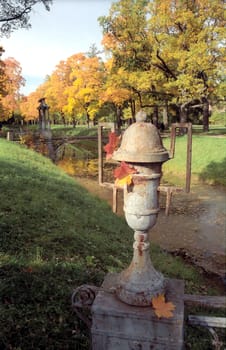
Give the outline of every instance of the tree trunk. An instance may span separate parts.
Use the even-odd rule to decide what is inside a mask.
[[[116,120],[117,128],[120,130],[122,123],[121,119],[122,115],[122,110],[121,106],[117,106],[116,109]]]
[[[168,129],[169,124],[168,115],[168,108],[167,103],[163,108],[163,123],[165,127],[165,129]]]
[[[209,131],[209,118],[210,114],[209,109],[209,102],[207,98],[206,97],[202,99],[203,105],[203,130],[204,132]]]
[[[61,116],[64,127],[65,127],[66,123],[65,116],[63,112],[60,113]]]
[[[187,116],[188,112],[186,106],[187,104],[185,103],[181,105],[180,108],[180,123],[186,123],[187,121]],[[186,128],[180,128],[179,134],[182,135],[186,134],[187,130]]]
[[[131,108],[132,120],[133,124],[136,120],[135,116],[136,112],[135,107],[135,102],[136,101],[132,100],[130,102]]]
[[[158,108],[157,104],[154,108],[153,115],[153,124],[157,127],[158,127],[158,123],[159,125],[158,120]]]
[[[72,122],[73,128],[75,128],[77,123],[76,124],[76,120],[75,117],[72,117]]]
[[[86,112],[86,119],[88,129],[90,125],[90,119],[89,114],[90,113]]]

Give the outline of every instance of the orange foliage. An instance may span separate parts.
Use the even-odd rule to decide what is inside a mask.
[[[112,49],[116,44],[116,40],[114,36],[110,33],[105,33],[107,34],[104,34],[103,38],[101,44],[102,42],[103,47],[104,45],[106,49]]]
[[[158,318],[164,317],[167,318],[172,318],[173,316],[173,310],[175,309],[175,305],[171,302],[166,302],[165,300],[165,296],[162,294],[156,297],[152,298],[152,305],[154,309],[154,311]]]
[[[22,98],[22,99],[20,103],[20,110],[23,116],[26,121],[38,119],[38,111],[37,109],[38,105],[38,101],[42,96],[36,91],[37,92],[33,92],[27,97]]]
[[[8,115],[8,117],[10,113],[15,112],[19,110],[19,101],[21,97],[20,93],[19,92],[21,86],[24,85],[24,79],[21,74],[22,72],[21,66],[20,66],[19,62],[14,59],[14,58],[11,57],[4,60],[5,67],[4,68],[5,73],[7,77],[7,79],[5,82],[5,87],[7,92],[6,96],[2,98],[2,104],[4,108]]]

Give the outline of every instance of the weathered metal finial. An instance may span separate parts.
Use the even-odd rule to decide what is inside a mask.
[[[137,113],[135,117],[136,121],[137,122],[142,122],[146,121],[147,115],[145,111],[141,110],[138,112]]]

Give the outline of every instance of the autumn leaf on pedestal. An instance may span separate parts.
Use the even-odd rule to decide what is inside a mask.
[[[118,136],[113,132],[111,132],[108,134],[109,140],[108,144],[104,146],[104,150],[106,153],[106,159],[110,159],[112,157],[113,153],[116,149],[117,145],[118,146],[120,138],[120,136]]]
[[[120,179],[116,179],[115,182],[116,187],[118,187],[123,188],[125,184],[126,185],[128,185],[129,186],[132,182],[132,176],[130,175],[125,176],[124,178]]]
[[[172,318],[173,316],[173,312],[171,312],[175,309],[175,305],[171,302],[166,302],[165,300],[165,296],[162,294],[156,297],[152,298],[152,305],[154,309],[154,311],[158,318],[164,317],[167,318]]]
[[[124,187],[124,185],[130,185],[132,182],[132,174],[137,173],[137,170],[134,168],[130,166],[125,162],[121,162],[120,167],[116,168],[114,171],[114,177],[116,178],[115,183],[116,186],[119,187]]]

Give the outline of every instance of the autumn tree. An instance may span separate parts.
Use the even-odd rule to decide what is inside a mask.
[[[102,53],[103,53],[103,51],[98,49],[95,43],[93,44],[89,47],[88,53],[87,51],[86,56],[90,58],[95,57]]]
[[[188,1],[157,0],[149,3],[150,16],[148,23],[148,28],[153,49],[152,61],[152,65],[164,74],[166,81],[163,85],[165,91],[170,93],[173,97],[172,100],[179,108],[181,122],[186,120],[190,109],[194,109],[196,105],[201,106],[203,113],[203,122],[204,130],[208,130],[209,108],[209,104],[214,91],[219,83],[221,72],[219,70],[219,64],[223,62],[225,52],[224,41],[225,36],[224,1],[215,0],[209,1],[202,0]]]
[[[100,58],[95,55],[96,49],[92,46],[92,52],[88,55],[80,53],[70,56],[66,61],[60,61],[51,75],[47,76],[45,81],[39,87],[35,92],[35,96],[44,97],[46,98],[50,107],[50,117],[52,121],[61,119],[64,122],[71,122],[75,125],[78,119],[85,117],[88,124],[90,120],[92,120],[98,115],[98,111],[101,109],[100,92],[103,87],[104,77],[105,74],[104,65]],[[35,115],[35,106],[33,102],[34,94],[28,96],[26,100],[23,101],[22,106],[23,112],[28,119]],[[29,113],[26,112],[26,105],[30,107],[27,110]]]
[[[0,49],[0,115],[2,116],[4,112],[4,108],[2,103],[2,99],[7,95],[7,76],[5,72],[5,65],[4,61],[1,59],[2,53],[3,55],[4,50],[1,46]]]
[[[45,9],[49,11],[52,0],[0,0],[0,36],[9,36],[11,32],[17,29],[22,28],[31,28],[30,19],[30,13],[32,9],[36,4],[41,3],[45,6]]]
[[[7,79],[4,85],[5,87],[5,95],[2,99],[2,104],[4,111],[3,115],[2,113],[2,118],[6,120],[15,115],[15,114],[19,114],[19,104],[21,96],[20,91],[21,86],[23,86],[25,81],[23,77],[22,76],[22,70],[20,65],[18,61],[17,61],[13,58],[8,58],[4,60],[4,72],[7,78]]]
[[[115,3],[113,3],[108,16],[100,17],[99,22],[103,29],[103,38],[102,43],[110,56],[110,63],[108,68],[109,72],[107,82],[107,88],[104,95],[105,99],[113,100],[119,106],[123,106],[123,101],[130,105],[132,118],[134,117],[137,109],[141,108],[143,104],[141,93],[142,88],[149,89],[151,84],[150,63],[152,50],[150,44],[146,28],[147,24],[146,16],[148,0],[122,0]]]
[[[120,128],[122,124],[123,114],[123,110],[127,102],[132,101],[132,91],[128,88],[127,79],[128,73],[122,68],[118,68],[114,67],[112,58],[105,63],[105,68],[106,76],[104,84],[104,88],[100,92],[99,100],[102,107],[107,104],[112,104],[114,110],[115,120],[118,128]]]
[[[55,121],[57,116],[64,122],[66,121],[63,110],[67,103],[67,97],[64,91],[72,84],[73,80],[70,76],[72,71],[73,59],[69,58],[65,61],[63,60],[59,62],[52,74],[47,78],[44,87],[45,90],[44,95],[47,99],[49,104],[51,107],[50,114]]]
[[[31,93],[27,96],[23,96],[21,97],[19,107],[20,105],[20,111],[23,117],[23,118],[26,122],[30,122],[30,121],[34,122],[38,120],[38,105],[39,105],[38,101],[45,96],[45,85],[44,87],[42,83],[35,91]]]
[[[66,114],[70,115],[73,119],[73,116],[80,118],[85,115],[87,123],[89,126],[89,121],[94,119],[97,113],[100,108],[99,95],[103,85],[104,77],[104,73],[103,64],[100,58],[96,56],[92,57],[88,57],[82,53],[71,56],[67,61],[71,68],[71,75],[70,73],[71,84],[66,88],[65,93],[67,97],[67,103],[63,109]]]
[[[116,76],[120,70],[127,73],[127,79],[123,81],[124,86],[134,92],[137,97],[135,103],[142,107],[153,106],[156,114],[156,106],[173,104],[177,107],[180,120],[186,121],[188,111],[201,106],[204,118],[204,129],[208,129],[208,123],[209,111],[208,107],[210,99],[219,83],[221,74],[219,67],[223,60],[225,50],[223,45],[225,36],[224,17],[224,2],[217,0],[208,1],[202,0],[189,1],[159,0],[150,1],[140,0],[120,0],[112,5],[109,16],[99,18],[104,32],[103,44],[111,55]],[[117,87],[121,88],[121,84]]]
[[[28,95],[26,99],[24,99],[22,108],[26,119],[30,119],[37,118],[37,102],[40,98],[45,97],[48,101],[48,105],[50,105],[50,115],[54,122],[56,116],[60,117],[60,118],[64,123],[69,121],[63,110],[64,110],[68,103],[68,98],[65,92],[72,84],[75,78],[71,78],[72,68],[74,64],[74,55],[65,60],[60,61],[51,75],[48,75],[43,83],[37,88],[35,92]]]
[[[38,102],[41,98],[45,97],[48,102],[47,103],[50,107],[49,114],[51,123],[55,123],[57,121],[65,121],[64,118],[63,109],[67,102],[67,98],[65,94],[65,90],[68,86],[70,82],[69,77],[71,73],[71,69],[68,64],[64,61],[60,61],[56,68],[51,75],[47,75],[43,83],[39,85],[37,89],[24,98],[22,100],[20,106],[21,110],[26,121],[32,120],[36,120],[38,117],[37,106],[38,108]]]

